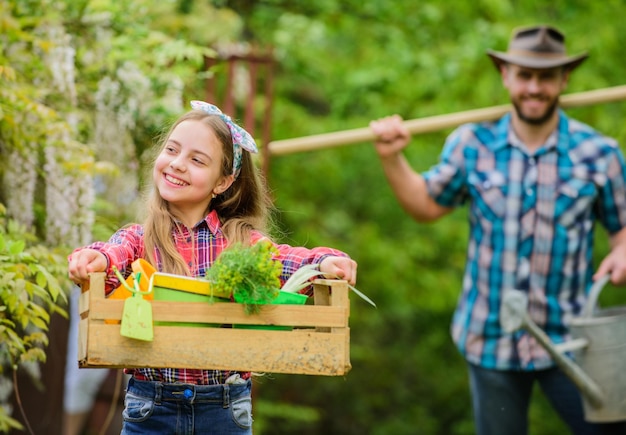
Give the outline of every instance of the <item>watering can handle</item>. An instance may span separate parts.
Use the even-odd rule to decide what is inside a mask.
[[[610,274],[606,274],[599,279],[595,282],[593,284],[588,295],[587,301],[581,313],[583,318],[588,318],[592,317],[594,309],[596,306],[599,295],[604,286],[610,281]]]

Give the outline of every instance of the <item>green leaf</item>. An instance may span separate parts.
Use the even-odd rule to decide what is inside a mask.
[[[24,427],[20,422],[9,415],[4,407],[0,407],[0,432],[5,433],[10,433],[11,429],[20,431],[24,431]]]
[[[22,362],[40,362],[38,361],[45,362],[46,360],[46,353],[41,349],[37,347],[34,347],[22,354],[20,358]]]
[[[375,307],[377,307],[375,303],[368,297],[365,294],[358,290],[353,286],[349,284],[348,285],[349,289],[351,290],[361,298],[370,304]],[[328,278],[334,279],[338,279],[338,277],[332,274],[326,273],[320,273],[323,275],[327,277]]]
[[[14,240],[9,242],[8,245],[8,249],[9,253],[15,256],[23,252],[25,247],[25,241],[20,239],[21,240]]]
[[[375,307],[377,307],[376,305],[371,299],[361,292],[354,287],[350,285],[348,285],[349,288],[360,297],[364,300],[370,304]]]
[[[39,271],[36,275],[36,281],[37,285],[41,287],[45,287],[47,283],[46,275],[41,271]]]
[[[36,327],[42,330],[46,331],[48,330],[48,326],[47,322],[40,318],[36,317],[32,317],[30,320],[30,324],[31,323]]]
[[[31,306],[31,310],[32,314],[36,317],[33,318],[37,319],[37,318],[41,319],[46,323],[46,327],[50,320],[50,316],[48,312],[41,306],[40,305],[32,304]]]

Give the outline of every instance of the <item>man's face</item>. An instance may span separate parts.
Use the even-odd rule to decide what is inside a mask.
[[[545,69],[534,69],[508,64],[501,67],[504,87],[508,89],[511,101],[518,117],[523,122],[533,125],[543,125],[555,116],[560,94],[566,88],[569,72],[560,67]]]

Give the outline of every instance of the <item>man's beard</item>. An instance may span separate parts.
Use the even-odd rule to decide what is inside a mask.
[[[549,120],[550,120],[557,109],[558,104],[559,100],[555,99],[551,105],[547,109],[543,115],[538,117],[528,117],[524,115],[520,107],[517,102],[513,102],[513,105],[519,119],[524,122],[531,125],[538,126],[545,124]]]

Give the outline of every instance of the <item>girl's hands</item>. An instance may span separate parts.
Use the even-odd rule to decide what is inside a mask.
[[[69,277],[74,283],[79,284],[89,279],[89,274],[95,272],[102,272],[106,271],[108,264],[106,256],[99,251],[92,249],[82,249],[70,255],[68,269]]]
[[[349,284],[353,286],[356,284],[357,268],[357,263],[350,258],[337,256],[331,256],[324,258],[319,267],[321,272],[327,273],[340,279],[346,280]]]

